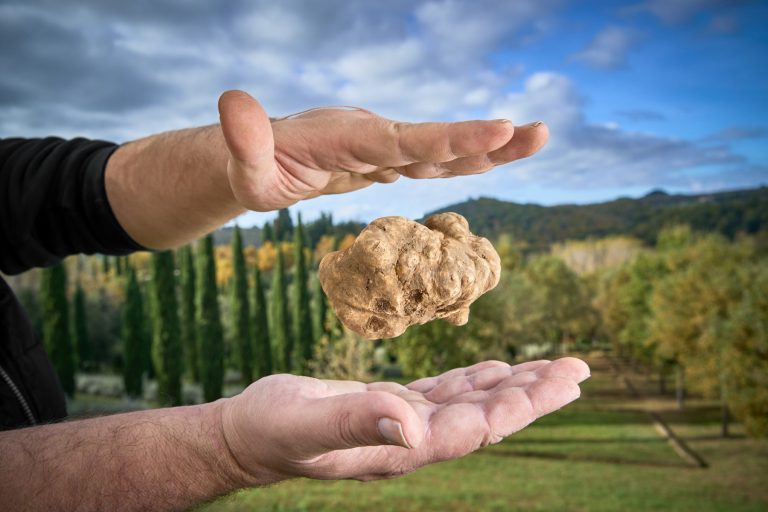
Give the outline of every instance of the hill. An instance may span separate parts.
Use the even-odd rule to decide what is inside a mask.
[[[535,204],[523,204],[482,197],[442,208],[426,215],[450,211],[459,213],[467,218],[474,232],[493,239],[504,233],[509,233],[517,240],[527,242],[532,250],[547,249],[553,242],[621,234],[634,236],[650,244],[654,243],[658,233],[663,227],[674,224],[689,224],[694,230],[719,232],[731,238],[740,232],[755,233],[768,228],[768,186],[754,189],[694,195],[670,194],[658,189],[638,199],[622,198],[597,204],[544,206]]]

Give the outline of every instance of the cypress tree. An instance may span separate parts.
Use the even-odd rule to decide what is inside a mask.
[[[43,306],[43,337],[44,345],[56,370],[63,389],[70,397],[74,396],[75,386],[75,353],[70,333],[68,305],[66,293],[67,283],[66,271],[62,262],[42,270],[41,290]]]
[[[195,382],[200,382],[200,363],[198,355],[197,338],[195,330],[195,263],[191,244],[179,249],[178,256],[180,260],[180,277],[181,299],[180,317],[181,323],[181,335],[184,351],[185,370],[188,376]]]
[[[285,279],[283,267],[284,267],[282,252],[278,247],[275,264],[273,271],[270,299],[271,320],[270,331],[272,335],[273,347],[276,357],[276,369],[283,372],[291,372],[293,342],[290,330],[286,300]]]
[[[265,222],[261,235],[261,244],[263,245],[265,242],[270,241],[275,242],[272,227],[270,222]]]
[[[208,402],[222,397],[224,366],[223,356],[224,348],[216,279],[215,260],[212,235],[208,235],[198,241],[197,247],[196,286],[196,326],[201,380],[203,387],[204,400]]]
[[[312,317],[313,339],[318,340],[324,335],[328,334],[327,324],[326,319],[328,306],[327,305],[327,298],[321,284],[319,277],[315,273],[313,281],[313,292],[314,298],[312,312]]]
[[[234,344],[237,348],[237,358],[243,384],[247,386],[253,381],[253,356],[251,343],[251,330],[246,267],[240,227],[236,225],[234,229],[234,235],[232,241],[233,277],[231,308]]]
[[[129,265],[127,269],[127,277],[125,287],[125,303],[123,308],[121,337],[122,337],[124,356],[123,379],[126,394],[131,397],[141,397],[143,393],[143,384],[142,377],[147,365],[145,358],[144,350],[146,334],[142,295],[136,276],[135,270]]]
[[[253,352],[256,358],[259,377],[263,377],[271,374],[273,370],[271,349],[267,318],[267,304],[263,287],[260,269],[256,266],[253,273],[254,285],[252,289],[253,319],[254,332],[253,341],[254,345]]]
[[[293,337],[299,349],[300,370],[306,372],[307,364],[312,357],[313,344],[312,323],[307,277],[307,271],[304,250],[304,233],[300,213],[297,226],[294,230],[294,269],[292,297],[292,303]]]
[[[92,350],[88,333],[85,303],[85,294],[79,281],[78,282],[75,291],[73,309],[73,329],[72,333],[77,356],[78,367],[81,371],[87,369],[91,362],[93,357]]]
[[[275,242],[287,241],[293,234],[294,229],[292,220],[288,208],[283,208],[278,211],[278,216],[274,222],[274,232]]]
[[[153,321],[152,356],[158,385],[157,392],[157,401],[164,405],[179,405],[181,401],[182,352],[176,290],[174,259],[172,250],[152,253],[152,291]]]

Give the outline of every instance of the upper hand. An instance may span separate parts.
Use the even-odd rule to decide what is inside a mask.
[[[403,385],[390,382],[366,384],[360,382],[324,380],[288,375],[273,375],[255,382],[241,394],[224,402],[222,417],[224,436],[235,461],[258,483],[270,483],[295,476],[303,476],[322,479],[376,479],[405,474],[427,464],[459,457],[500,440],[526,426],[539,417],[558,409],[579,397],[579,383],[590,375],[587,365],[574,357],[551,361],[534,361],[513,366],[497,361],[488,361]]]
[[[242,91],[228,91],[221,96],[219,103],[222,130],[230,153],[228,173],[231,188],[238,202],[245,208],[260,211],[275,210],[318,195],[342,193],[363,188],[375,182],[390,183],[402,176],[413,178],[435,178],[483,173],[498,165],[529,156],[539,150],[546,142],[548,135],[547,127],[541,123],[516,127],[507,120],[423,123],[415,124],[392,121],[362,109],[319,108],[271,122],[258,102]]]

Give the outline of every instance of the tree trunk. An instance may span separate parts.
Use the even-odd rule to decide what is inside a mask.
[[[684,370],[681,364],[676,364],[676,398],[678,409],[682,411],[684,404],[685,393],[684,382]]]
[[[664,396],[667,392],[666,379],[666,374],[667,374],[665,366],[661,365],[659,372],[659,393]]]
[[[728,407],[727,403],[723,399],[721,410],[721,437],[725,438],[729,437],[729,424],[730,416]]]

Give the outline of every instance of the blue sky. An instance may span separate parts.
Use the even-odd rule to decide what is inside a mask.
[[[768,185],[768,3],[733,0],[641,0],[624,2],[399,0],[385,2],[328,0],[199,2],[119,2],[94,0],[72,3],[49,1],[0,2],[0,136],[80,135],[122,142],[160,131],[216,122],[216,98],[224,89],[243,88],[261,100],[270,114],[279,116],[321,105],[358,105],[392,118],[411,121],[506,117],[518,124],[543,119],[551,128],[550,142],[539,155],[480,176],[426,182],[402,179],[392,185],[377,185],[354,194],[314,199],[293,207],[310,220],[325,209],[340,219],[370,220],[381,215],[421,216],[424,212],[472,197],[489,196],[515,201],[548,204],[607,200],[622,195],[637,196],[657,187],[685,193]],[[239,220],[246,225],[267,220],[269,214],[247,214]]]

